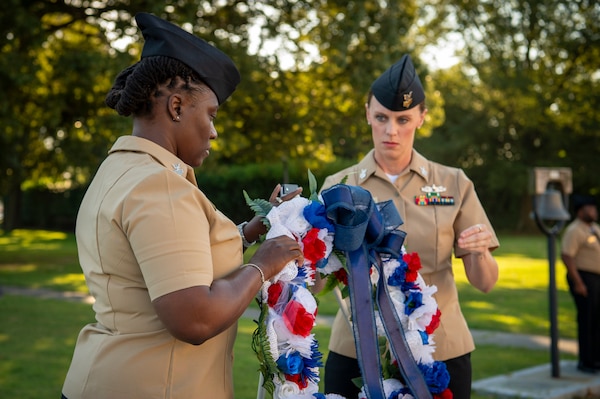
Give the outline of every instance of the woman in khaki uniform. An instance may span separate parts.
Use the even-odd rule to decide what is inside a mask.
[[[423,267],[420,272],[427,284],[437,286],[436,300],[441,311],[441,324],[434,334],[436,346],[434,358],[445,362],[450,374],[450,387],[455,399],[469,399],[471,389],[471,373],[470,354],[475,348],[472,337],[461,311],[452,269],[452,252],[462,260],[469,282],[484,293],[490,291],[498,279],[498,266],[490,252],[499,245],[492,227],[470,181],[462,170],[445,166],[428,160],[413,149],[415,131],[423,124],[427,112],[423,88],[409,56],[405,55],[378,78],[372,85],[366,106],[366,121],[371,126],[374,148],[358,164],[330,176],[324,182],[323,189],[344,181],[348,184],[361,186],[369,191],[377,203],[392,199],[405,223],[399,228],[407,233],[405,244],[408,252],[418,252]],[[354,399],[359,391],[350,380],[360,375],[353,335],[346,317],[339,311],[333,324],[325,373],[325,393],[337,393]]]
[[[199,166],[209,154],[211,143],[217,136],[213,123],[219,107],[233,92],[240,79],[238,70],[227,56],[204,41],[167,22],[149,14],[138,14],[135,19],[145,39],[142,60],[120,73],[106,99],[107,104],[121,115],[134,117],[132,135],[119,138],[100,167],[82,202],[77,220],[76,233],[80,262],[95,303],[96,323],[85,326],[79,334],[72,361],[63,388],[63,398],[125,399],[140,398],[148,399],[233,398],[232,363],[237,321],[257,293],[265,279],[273,277],[291,260],[303,261],[299,244],[287,236],[265,241],[247,265],[243,265],[243,247],[265,231],[259,218],[238,226],[218,211],[198,188],[192,167]],[[294,191],[283,199],[288,199],[299,193]],[[275,203],[275,190],[270,199]]]

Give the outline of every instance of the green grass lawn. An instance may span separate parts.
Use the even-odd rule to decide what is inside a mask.
[[[59,397],[63,379],[69,364],[77,333],[83,325],[95,321],[90,305],[52,300],[5,295],[0,300],[0,397],[43,399]],[[549,330],[548,313],[548,268],[546,238],[541,236],[500,236],[502,246],[496,254],[500,267],[500,279],[495,289],[490,294],[482,294],[468,285],[461,266],[457,262],[455,269],[463,310],[472,328],[547,335]],[[57,232],[18,230],[9,235],[0,233],[0,285],[44,288],[65,291],[88,292],[78,265],[74,235]],[[549,362],[549,353],[542,351],[481,346],[473,354],[474,380]],[[258,364],[250,346],[251,336],[256,324],[251,320],[241,319],[235,349],[235,374],[236,398],[255,398],[258,379]],[[560,337],[575,338],[574,307],[567,291],[562,263],[557,262],[558,308]],[[332,316],[337,308],[335,299],[330,294],[320,298],[319,314]],[[317,326],[315,330],[322,351],[326,352],[330,329],[325,326]],[[573,358],[563,354],[561,359]]]

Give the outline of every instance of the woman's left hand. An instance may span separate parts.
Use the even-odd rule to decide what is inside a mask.
[[[474,254],[482,254],[489,250],[492,239],[492,235],[484,224],[476,224],[476,225],[469,227],[460,233],[458,240],[458,246],[462,249],[466,250]]]
[[[277,206],[283,202],[288,201],[301,194],[303,189],[300,187],[294,191],[292,191],[280,197],[281,188],[281,184],[277,184],[270,196],[269,201],[272,205]]]

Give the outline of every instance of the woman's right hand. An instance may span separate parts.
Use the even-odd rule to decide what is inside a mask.
[[[253,263],[259,266],[263,271],[266,280],[269,280],[282,270],[288,263],[295,260],[299,265],[303,264],[304,260],[303,254],[299,244],[297,241],[287,236],[281,236],[269,239],[263,242],[248,262]]]

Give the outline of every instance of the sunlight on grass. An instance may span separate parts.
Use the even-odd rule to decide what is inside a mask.
[[[520,325],[523,321],[519,318],[514,316],[498,314],[490,314],[487,318],[488,320],[492,320],[506,325]]]
[[[1,267],[3,271],[17,271],[23,273],[31,272],[35,272],[38,268],[38,266],[34,264],[2,264]]]
[[[0,337],[0,355],[9,354],[0,361],[0,396],[28,399],[51,399],[60,391],[71,358],[76,338],[82,326],[94,320],[94,314],[90,305],[9,295],[5,294],[0,300],[0,318],[2,327]],[[500,278],[494,290],[487,294],[481,293],[468,283],[461,260],[454,260],[454,270],[463,311],[471,328],[477,329],[549,335],[548,306],[548,261],[546,257],[544,237],[516,237],[501,237],[502,248],[495,254],[500,266]],[[78,262],[74,235],[70,233],[19,230],[6,235],[0,231],[0,285],[49,288],[58,290],[88,292]],[[536,351],[519,348],[503,348],[479,345],[473,356],[474,380],[547,362],[547,351]],[[251,347],[252,335],[256,328],[256,322],[243,318],[239,321],[238,334],[235,344],[234,377],[236,397],[243,398],[256,397],[258,377],[258,361]],[[557,260],[558,311],[560,338],[575,338],[576,325],[574,307],[566,286],[564,265]],[[330,293],[320,298],[319,315],[333,315],[338,308],[334,296]],[[316,326],[314,330],[322,351],[327,352],[330,329],[325,326]],[[256,249],[256,246],[245,253],[246,261]],[[18,249],[7,250],[7,246],[19,245]]]
[[[87,289],[87,287],[83,273],[75,274],[77,273],[71,273],[63,275],[57,276],[47,281],[53,285],[73,286],[77,286],[83,289]]]
[[[240,325],[238,327],[238,334],[253,334],[257,326],[257,324],[252,321],[251,324],[243,323],[244,324],[240,323]]]
[[[527,258],[525,262],[523,258],[512,256],[495,256],[499,266],[499,279],[497,285],[506,288],[512,288],[519,289],[526,287],[529,289],[546,289],[549,284],[549,264],[548,260]],[[556,283],[557,289],[564,290],[568,290],[567,282],[565,277],[566,269],[560,260],[555,263],[557,276]],[[468,283],[463,265],[461,259],[453,259],[453,267],[457,283]]]
[[[0,235],[0,244],[3,248],[3,251],[15,251],[24,249],[47,250],[55,249],[60,247],[60,242],[67,239],[67,233],[54,231],[40,230],[21,230],[17,229],[12,231],[9,236],[4,234]]]
[[[470,302],[465,302],[464,305],[468,305],[470,307],[474,309],[485,310],[492,310],[493,308],[492,304],[488,302],[480,301],[468,301]]]
[[[463,312],[471,328],[523,333],[524,332],[541,335],[547,335],[549,330],[549,264],[547,259],[539,258],[523,258],[519,256],[496,256],[499,266],[499,279],[493,290],[487,294],[482,293],[469,284],[462,263],[459,259],[454,259],[453,266]],[[556,281],[558,300],[559,333],[562,338],[574,338],[576,329],[573,304],[568,289],[565,276],[567,270],[561,262],[556,262]]]

